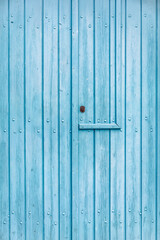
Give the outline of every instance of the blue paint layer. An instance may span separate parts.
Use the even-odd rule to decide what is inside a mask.
[[[66,239],[71,240],[137,240],[160,240],[160,176],[159,172],[160,158],[159,142],[160,136],[159,120],[160,116],[160,76],[159,72],[160,58],[160,0],[87,0],[9,0],[0,2],[0,182],[0,240],[62,240]],[[85,106],[85,112],[81,114],[80,109],[81,105]]]

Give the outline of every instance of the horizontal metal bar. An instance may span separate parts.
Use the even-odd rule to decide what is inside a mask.
[[[117,124],[113,123],[103,124],[98,123],[94,124],[88,124],[83,123],[79,124],[79,129],[82,130],[119,130],[120,128]]]

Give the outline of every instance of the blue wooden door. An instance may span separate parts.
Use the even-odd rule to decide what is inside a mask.
[[[160,109],[160,0],[30,0],[0,0],[0,240],[98,240],[160,240],[160,127],[159,123]]]

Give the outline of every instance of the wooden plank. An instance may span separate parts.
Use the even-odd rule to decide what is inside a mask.
[[[111,122],[115,122],[116,120],[116,97],[115,93],[116,89],[116,78],[115,80],[116,74],[116,0],[112,0],[114,1],[110,1],[109,10],[109,35],[109,51],[110,49],[109,56],[109,121]],[[114,165],[114,157],[112,160],[112,155],[114,154],[112,149],[112,134],[113,136],[113,140],[115,137],[110,131],[109,140],[109,191],[109,238],[112,239],[112,233],[113,235],[113,239],[118,237],[117,236],[117,217],[116,219],[117,213],[115,211],[117,207],[115,204],[115,199],[118,195],[113,192],[116,190],[116,186],[112,185],[115,184],[116,175],[117,175],[112,166],[114,166],[114,167],[116,171],[116,165]]]
[[[121,127],[120,131],[115,132],[111,131],[110,152],[110,168],[111,172],[110,183],[111,193],[110,200],[111,198],[110,209],[111,220],[110,231],[110,239],[125,239],[125,103],[125,44],[126,46],[125,37],[125,1],[121,1],[117,0],[115,3],[111,1],[110,28],[111,33],[110,40],[110,47],[111,51],[110,56],[110,89],[111,93],[110,114],[111,114],[110,119],[111,122],[117,122]]]
[[[25,239],[25,199],[24,176],[24,1],[20,0],[16,1],[12,0],[10,2],[10,67],[10,179],[11,183],[10,190],[10,198],[11,220],[11,239]]]
[[[93,118],[94,104],[94,89],[93,60],[94,62],[93,55],[93,27],[94,29],[93,20],[93,1],[91,0],[87,1],[83,0],[79,2],[79,106],[84,105],[86,109],[85,113],[79,113],[79,122],[83,123],[86,122],[93,123],[94,117]],[[89,132],[81,131],[79,134],[79,191],[79,239],[94,239],[95,224],[94,221],[94,157],[93,152],[94,136],[93,131]]]
[[[72,92],[71,90],[72,86],[71,79],[71,56],[72,58],[71,51],[71,0],[61,1],[59,3],[59,115],[60,113],[59,120],[60,127],[59,131],[60,143],[59,156],[60,172],[59,170],[60,178],[60,208],[59,212],[60,216],[60,239],[67,239],[65,238],[71,239],[71,218],[72,220],[71,211],[72,207],[71,202],[71,196],[72,192],[71,187],[71,167],[72,169],[71,163],[72,159],[71,158],[71,140],[72,142],[71,133],[72,123],[71,118],[72,120],[71,103]]]
[[[100,124],[101,123],[93,124],[87,124],[83,123],[85,124],[79,124],[79,129],[84,130],[90,130],[88,129],[93,130],[113,130],[120,129],[120,127],[116,124],[112,123],[114,124],[102,124],[104,123]],[[99,117],[98,120],[99,122]]]
[[[79,172],[78,165],[79,160],[78,157],[78,146],[79,140],[78,121],[78,117],[79,117],[78,113],[79,109],[78,104],[78,74],[78,39],[78,22],[79,18],[78,11],[78,0],[72,0],[72,239],[78,240],[79,239],[79,235],[78,229],[79,231],[78,218],[78,200],[79,202],[78,193],[79,192],[78,185],[78,170]]]
[[[8,59],[9,51],[8,53],[9,45],[9,39],[8,28],[9,24],[8,19],[8,1],[0,1],[0,53],[1,51],[0,58],[0,77],[1,81],[0,86],[0,114],[1,118],[0,119],[0,183],[1,181],[0,188],[0,239],[9,239],[9,231],[10,223],[8,215],[9,215],[9,207],[10,209],[9,200],[9,159],[9,131],[9,107],[8,103],[9,97],[8,93],[9,81],[9,64]]]
[[[58,1],[56,0],[54,2],[50,0],[46,0],[44,3],[44,187],[45,217],[44,221],[45,227],[45,239],[59,239],[59,199],[58,186],[59,182],[58,175],[58,169],[59,165],[58,160],[58,94],[58,31]]]
[[[80,125],[80,129],[103,129],[101,130],[110,129],[116,129],[118,125],[112,124],[106,124],[109,123],[109,1],[99,0],[101,1],[95,0],[95,31],[94,35],[95,39],[95,57],[95,65],[93,66],[95,69],[95,120],[96,124],[84,124]],[[95,181],[95,239],[109,239],[109,132],[103,131],[95,131],[95,177],[94,175]]]
[[[139,0],[135,2],[128,0],[127,3],[126,18],[127,23],[126,28],[127,32],[126,65],[126,238],[133,239],[141,239],[141,174],[141,110],[141,47],[141,4]]]
[[[142,215],[142,239],[155,239],[156,233],[156,186],[156,176],[155,172],[156,166],[156,130],[155,126],[156,122],[156,50],[157,52],[156,45],[156,0],[152,1],[147,1],[142,1],[142,64],[142,114],[142,206],[143,210]]]
[[[25,35],[26,37],[25,41],[26,47],[26,71],[25,69],[26,75],[26,229],[27,227],[26,235],[26,239],[37,239],[41,240],[43,237],[43,209],[42,184],[43,180],[42,159],[42,153],[43,149],[42,138],[43,134],[42,133],[42,2],[35,0],[34,1],[28,0],[26,3],[26,31]]]
[[[122,78],[124,78],[124,104],[122,104],[122,105],[124,109],[124,239],[126,239],[126,224],[127,226],[126,217],[126,186],[127,182],[126,177],[126,65],[127,61],[126,56],[127,56],[126,52],[127,48],[126,44],[127,38],[126,39],[127,33],[126,29],[127,19],[127,2],[123,0],[122,3],[122,10],[123,8],[122,15],[122,26],[121,24],[122,32]],[[123,132],[123,129],[122,130]]]

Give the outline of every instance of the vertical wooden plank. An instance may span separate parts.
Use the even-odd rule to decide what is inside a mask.
[[[112,0],[114,1],[110,1],[109,10],[110,11],[109,18],[109,51],[110,49],[109,56],[109,122],[116,122],[116,95],[115,97],[116,81],[115,79],[116,75],[116,0]],[[111,155],[115,155],[114,148],[114,144],[112,149],[112,143],[115,137],[116,133],[112,133],[110,130],[109,137],[109,189],[109,238],[112,239],[117,238],[117,228],[118,224],[117,219],[117,208],[115,199],[117,198],[117,193],[115,193],[115,192],[117,188],[115,184],[116,184],[116,176],[117,178],[116,166],[114,162],[114,157]]]
[[[26,197],[27,195],[26,204],[26,221],[27,226],[26,239],[39,239],[39,240],[43,238],[43,223],[42,219],[43,215],[42,178],[42,123],[42,2],[37,0],[32,1],[28,0],[26,3],[26,41],[25,39],[26,45]]]
[[[124,214],[125,200],[125,191],[124,187],[125,181],[125,127],[125,74],[124,67],[125,61],[125,23],[125,1],[116,0],[114,7],[111,3],[111,37],[110,41],[111,57],[110,85],[111,97],[110,102],[111,100],[111,118],[110,120],[117,123],[122,129],[119,131],[111,131],[111,155],[110,159],[111,169],[111,210],[111,236],[110,234],[111,239],[125,239],[125,218]]]
[[[78,185],[78,174],[79,170],[78,167],[79,158],[78,150],[79,152],[78,145],[79,141],[78,120],[79,114],[78,90],[79,92],[78,85],[79,81],[78,70],[78,48],[79,44],[78,40],[78,27],[79,19],[78,4],[78,0],[72,0],[72,239],[78,240],[79,238],[78,233],[79,229],[78,220],[78,208],[79,210],[78,201],[79,201],[78,194],[79,190]]]
[[[71,108],[72,110],[71,103],[71,99],[72,95],[71,88],[71,44],[71,0],[61,1],[59,3],[59,112],[60,116],[59,123],[60,127],[59,131],[60,143],[60,152],[59,150],[60,158],[60,192],[60,239],[71,239],[71,218],[72,220],[71,211],[72,208],[71,203],[71,196],[72,192],[71,187],[71,143],[72,138],[71,137],[72,115]]]
[[[98,1],[96,0],[95,3],[95,67],[95,86],[95,122],[102,123],[109,123],[109,1],[102,0]],[[104,131],[100,130],[95,132],[95,239],[109,239],[109,131]]]
[[[124,147],[123,145],[124,151],[124,189],[123,191],[124,195],[124,209],[123,207],[124,215],[124,237],[122,238],[126,239],[126,1],[124,0],[122,0],[122,6],[121,4],[122,10],[121,9],[122,19],[122,26],[121,24],[122,32],[122,70],[122,88],[123,90],[122,94],[123,98],[122,105],[121,109],[122,109],[124,120],[124,125],[122,125],[124,129],[124,137],[123,135],[124,141]],[[118,91],[119,87],[117,87],[117,98],[119,99]],[[117,113],[117,121],[119,121],[119,116]],[[120,86],[119,83],[118,86]],[[118,103],[117,105],[119,106]],[[121,114],[120,112],[119,114]],[[122,130],[123,132],[123,129]]]
[[[156,50],[157,52],[156,45],[156,0],[152,1],[142,1],[142,205],[143,209],[142,222],[142,239],[155,239],[156,215],[156,176],[155,172],[156,154],[156,130],[155,126],[156,120]]]
[[[116,73],[116,0],[112,0],[114,1],[110,1],[109,8],[110,13],[109,16],[109,51],[110,49],[109,56],[109,122],[116,122],[116,97],[115,93],[116,87],[116,79],[115,81]],[[117,174],[115,170],[116,170],[116,166],[114,163],[112,155],[113,155],[114,147],[112,148],[112,144],[115,134],[110,131],[109,136],[109,185],[109,196],[110,200],[109,205],[109,236],[111,240],[113,234],[113,240],[116,234],[116,238],[117,236],[117,227],[116,229],[117,223],[117,217],[116,219],[117,214],[116,210],[115,199],[117,197],[117,193],[115,194],[116,189],[115,182],[116,176]],[[113,139],[112,137],[113,134]],[[114,188],[113,186],[114,183]]]
[[[24,1],[20,0],[16,1],[12,0],[10,2],[10,59],[10,147],[10,179],[11,183],[10,190],[11,226],[11,239],[25,239],[25,218],[24,179]]]
[[[94,88],[93,83],[93,20],[93,0],[86,1],[82,0],[83,1],[79,1],[79,106],[84,105],[86,109],[85,113],[79,113],[79,120],[81,123],[86,122],[93,123],[94,118],[93,117],[94,102],[93,95]],[[93,131],[79,131],[79,239],[94,239],[94,182],[94,157],[93,152],[94,136]]]
[[[47,0],[44,3],[44,179],[45,219],[45,239],[58,239],[59,234],[58,227],[59,229],[58,214],[59,208],[58,201],[59,203],[58,194],[58,183],[59,185],[58,176],[58,0],[53,1]]]
[[[115,79],[116,75],[116,16],[116,4],[117,0],[113,0],[115,1],[110,1],[109,8],[110,13],[109,16],[109,32],[110,36],[109,41],[110,47],[109,45],[110,55],[110,59],[109,77],[110,75],[109,81],[109,85],[110,89],[109,93],[110,115],[110,120],[111,122],[115,122],[116,120],[116,94],[116,83]]]
[[[0,88],[0,116],[1,114],[0,123],[0,180],[1,184],[0,185],[0,238],[3,239],[9,239],[9,217],[8,219],[9,211],[9,177],[8,144],[8,130],[9,132],[8,119],[9,115],[8,114],[8,80],[9,76],[8,71],[8,46],[9,42],[8,35],[8,1],[0,1],[0,53],[1,51],[0,58],[0,77],[1,81]]]
[[[141,114],[141,55],[141,6],[140,1],[134,2],[130,0],[127,0],[127,10],[126,14],[127,24],[126,28],[127,32],[126,67],[126,238],[133,239],[141,239],[141,179]]]

